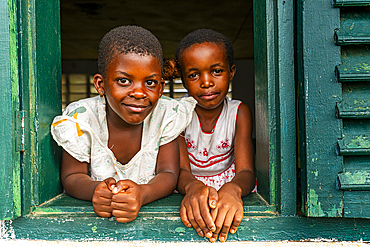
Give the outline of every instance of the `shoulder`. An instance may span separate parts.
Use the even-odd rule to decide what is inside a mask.
[[[165,96],[162,96],[159,100],[156,107],[154,111],[155,114],[163,114],[177,116],[175,115],[186,113],[184,114],[188,114],[193,111],[197,103],[195,99],[191,97],[185,97],[178,100],[173,99]]]
[[[252,125],[252,114],[250,109],[246,104],[242,103],[241,102],[238,108],[237,118],[237,122],[236,125]]]
[[[86,112],[87,113],[93,113],[98,110],[99,106],[104,104],[104,99],[99,96],[96,97],[83,99],[75,102],[73,102],[67,106],[63,112],[63,115],[66,116],[66,115],[71,117],[75,114],[77,113],[81,114]]]

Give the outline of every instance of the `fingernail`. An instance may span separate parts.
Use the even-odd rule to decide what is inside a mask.
[[[211,206],[214,207],[216,207],[216,201],[214,200],[211,201]]]
[[[214,226],[209,229],[213,232],[216,230],[216,226],[215,228]]]
[[[113,193],[117,193],[118,191],[117,187],[114,187],[112,191]]]
[[[234,234],[236,232],[234,231],[236,230],[232,229],[231,228],[230,233]]]
[[[112,191],[115,187],[115,185],[111,185],[111,189]]]
[[[210,240],[211,242],[215,242],[217,240],[215,238],[211,238]]]
[[[199,235],[203,237],[204,235],[204,234],[200,228],[198,228],[197,231]]]
[[[212,233],[211,232],[207,232],[206,235],[207,238],[211,238],[212,237]]]
[[[225,238],[224,237],[220,237],[219,239],[221,242],[225,241]]]

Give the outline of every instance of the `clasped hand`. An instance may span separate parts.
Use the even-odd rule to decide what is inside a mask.
[[[115,215],[117,222],[123,223],[133,221],[137,216],[139,212],[142,205],[142,201],[140,187],[141,186],[130,180],[119,180],[118,182],[113,178],[110,177],[99,183],[95,189],[93,195],[92,201],[94,210],[97,215],[103,217],[107,218]]]
[[[199,236],[209,238],[211,242],[216,242],[218,235],[220,241],[223,242],[227,239],[228,232],[235,233],[243,218],[243,204],[241,197],[231,183],[226,184],[217,192],[214,188],[197,183],[191,186],[187,192],[181,204],[180,215],[181,219],[185,226],[194,228],[197,232]]]

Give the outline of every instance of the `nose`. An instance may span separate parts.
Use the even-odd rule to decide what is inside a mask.
[[[141,83],[133,83],[133,85],[132,89],[129,94],[130,97],[133,97],[137,99],[142,99],[147,97],[147,95],[145,89],[145,85],[144,85]]]
[[[202,76],[201,83],[201,88],[206,88],[213,87],[214,85],[211,75],[206,74]]]

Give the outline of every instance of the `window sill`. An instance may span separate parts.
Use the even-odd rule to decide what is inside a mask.
[[[93,210],[92,203],[87,201],[78,200],[64,193],[63,193],[39,206],[34,206],[31,210],[31,217],[37,217],[66,215],[86,217],[97,217]],[[175,194],[175,193],[167,197],[149,204],[142,207],[139,213],[138,217],[158,217],[162,216],[171,217],[179,217],[180,204],[183,197],[181,194]],[[274,206],[270,205],[257,193],[253,193],[243,198],[244,216],[259,216],[276,215],[277,213]]]

